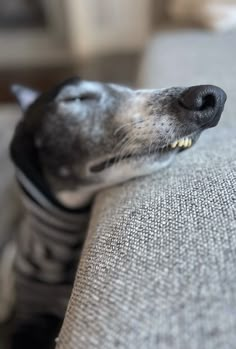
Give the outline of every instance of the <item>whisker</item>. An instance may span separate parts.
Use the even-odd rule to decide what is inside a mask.
[[[120,142],[117,143],[114,147],[112,151],[115,153],[117,149],[121,148],[126,141],[129,140],[129,136],[127,135],[123,137]]]
[[[132,126],[136,125],[140,123],[142,123],[145,121],[143,120],[134,120],[134,121],[126,123],[120,126],[115,130],[113,134],[114,136],[118,134],[122,129],[128,127],[128,126]]]
[[[118,157],[120,162],[126,155],[127,157],[127,153],[130,153],[130,151],[129,147],[133,145],[134,147],[135,143],[136,142],[134,142],[136,138],[135,137],[134,135],[133,137],[129,138],[122,146],[119,151]]]

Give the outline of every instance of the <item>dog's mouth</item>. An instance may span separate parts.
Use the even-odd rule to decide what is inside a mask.
[[[136,154],[134,153],[127,153],[126,155],[122,155],[122,157],[117,156],[113,156],[95,164],[90,167],[90,171],[94,173],[97,173],[105,170],[111,167],[116,164],[132,159],[136,160],[141,158],[144,157],[149,157],[158,153],[161,154],[173,151],[181,151],[191,147],[194,143],[194,139],[190,136],[178,139],[171,143],[163,147],[150,151]]]

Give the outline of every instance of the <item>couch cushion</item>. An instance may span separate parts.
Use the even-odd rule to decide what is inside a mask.
[[[95,204],[91,225],[66,318],[57,348],[88,348],[130,348],[173,348],[177,349],[206,348],[234,348],[236,341],[236,319],[234,310],[236,306],[236,271],[235,267],[236,235],[236,166],[235,152],[236,146],[235,130],[230,131],[223,129],[218,133],[202,137],[202,141],[192,149],[180,155],[173,166],[155,175],[127,183],[119,187],[107,190],[99,195]]]

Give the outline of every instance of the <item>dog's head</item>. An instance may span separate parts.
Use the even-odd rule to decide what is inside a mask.
[[[167,165],[176,153],[195,144],[202,130],[217,125],[224,107],[227,95],[219,88],[211,85],[197,86],[187,88],[177,87],[155,90],[136,90],[113,84],[84,81],[73,77],[45,93],[40,94],[21,86],[15,86],[13,90],[24,111],[24,115],[17,128],[12,144],[12,150],[24,144],[24,150],[14,156],[28,157],[28,161],[37,162],[37,171],[41,171],[52,192],[66,205],[75,207],[86,203],[96,191],[102,188],[125,181],[131,178],[149,174]]]

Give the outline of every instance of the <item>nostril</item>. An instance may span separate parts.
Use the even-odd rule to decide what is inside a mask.
[[[217,102],[216,98],[214,94],[206,94],[206,95],[202,97],[202,106],[198,109],[201,111],[208,109],[209,107],[214,108],[215,108]]]

